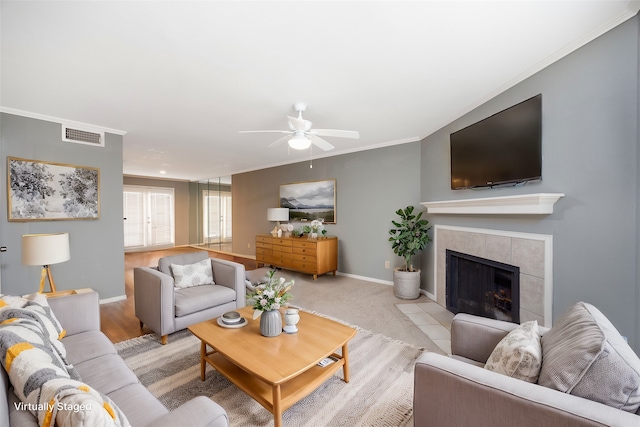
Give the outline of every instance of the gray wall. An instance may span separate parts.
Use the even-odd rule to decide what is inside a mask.
[[[122,207],[123,139],[120,135],[106,134],[106,146],[102,148],[61,141],[61,124],[2,113],[0,117],[0,149],[2,169],[0,180],[0,188],[4,189],[1,197],[0,244],[7,247],[8,251],[0,256],[0,265],[2,292],[9,294],[23,294],[37,291],[40,278],[40,268],[33,266],[23,266],[21,260],[21,238],[22,234],[68,232],[70,236],[71,260],[53,265],[52,272],[58,290],[89,287],[95,289],[103,299],[124,295],[124,264]],[[8,222],[6,189],[7,185],[6,161],[7,156],[100,168],[100,203],[101,211],[99,220],[74,220],[19,222]]]
[[[327,224],[328,234],[339,237],[339,272],[386,281],[392,281],[392,269],[385,269],[385,260],[391,261],[391,266],[401,265],[402,259],[393,254],[388,238],[388,231],[397,209],[411,204],[420,206],[420,142],[314,160],[310,170],[309,161],[240,174],[232,176],[232,199],[234,216],[233,229],[233,252],[245,254],[255,254],[255,235],[271,232],[275,224],[266,220],[267,208],[279,206],[279,185],[297,182],[336,179],[336,224]]]
[[[525,216],[484,215],[476,216],[430,215],[432,223],[548,234],[554,235],[554,277],[553,314],[555,320],[573,303],[580,300],[592,303],[605,313],[636,349],[640,349],[638,325],[639,314],[638,247],[638,76],[638,16],[629,21],[500,95],[423,140],[422,155],[421,198],[425,201],[447,200],[543,192],[557,192],[567,194],[556,205],[553,215]],[[543,181],[522,187],[485,190],[451,191],[449,180],[449,134],[539,93],[543,96]],[[428,270],[426,289],[433,292],[432,246],[423,257],[423,269]]]

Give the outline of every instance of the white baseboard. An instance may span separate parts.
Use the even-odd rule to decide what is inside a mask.
[[[434,301],[436,301],[436,298],[434,294],[423,289],[421,289],[420,292],[425,295],[429,298]]]
[[[100,299],[100,304],[104,304],[116,302],[120,301],[125,300],[127,299],[126,295],[120,295],[122,296],[118,296],[110,298],[104,299]]]
[[[344,273],[338,271],[336,274],[338,275],[356,279],[368,281],[377,283],[387,285],[393,286],[393,281],[387,281],[364,276],[357,275]]]

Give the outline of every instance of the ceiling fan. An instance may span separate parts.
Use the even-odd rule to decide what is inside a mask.
[[[292,106],[298,113],[298,117],[288,116],[288,120],[289,130],[271,130],[241,131],[238,133],[262,133],[266,132],[273,133],[283,133],[287,135],[271,143],[268,147],[274,147],[286,141],[292,149],[302,150],[309,148],[312,144],[325,151],[336,148],[331,144],[318,136],[324,136],[345,138],[358,139],[360,134],[356,131],[328,129],[312,129],[312,122],[303,118],[302,114],[306,109],[306,104],[302,103],[297,103]]]

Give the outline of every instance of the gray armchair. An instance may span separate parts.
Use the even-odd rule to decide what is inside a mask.
[[[162,344],[166,344],[168,334],[184,329],[193,324],[217,317],[228,311],[233,311],[246,305],[245,292],[245,269],[242,264],[209,257],[206,251],[165,257],[159,260],[157,268],[139,267],[134,269],[134,284],[135,314],[140,322],[140,326],[146,325],[162,338]],[[206,259],[210,260],[215,284],[207,284],[179,289],[175,287],[175,282],[171,268],[171,264],[190,265]]]

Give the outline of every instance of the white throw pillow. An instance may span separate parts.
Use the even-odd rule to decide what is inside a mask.
[[[522,324],[511,332],[500,341],[491,354],[485,366],[485,369],[536,384],[540,372],[542,361],[542,354],[541,341],[537,321],[533,320]]]
[[[185,265],[171,264],[171,268],[174,278],[174,287],[177,289],[181,289],[190,287],[210,284],[214,284],[211,261],[209,258],[206,259],[193,264]]]

